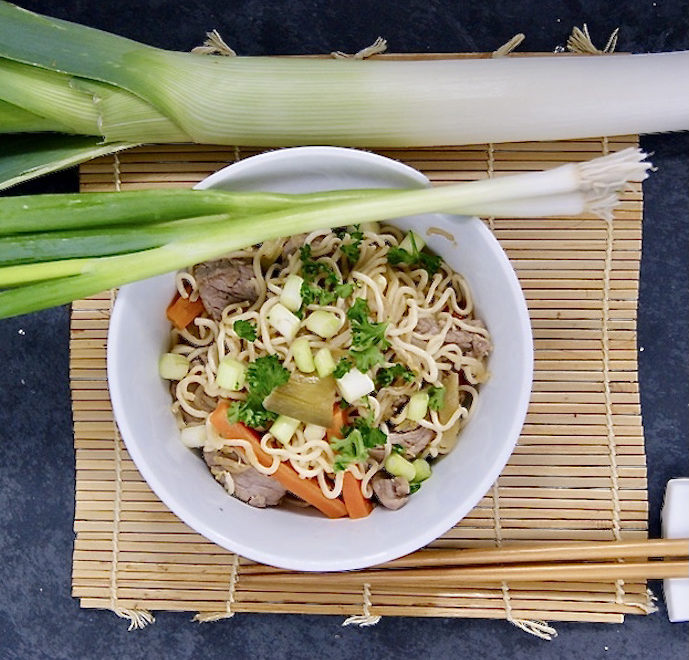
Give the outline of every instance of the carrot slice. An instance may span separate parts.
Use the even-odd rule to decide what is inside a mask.
[[[340,407],[339,403],[335,403],[333,410],[333,420],[331,425],[326,432],[326,436],[329,442],[333,438],[339,438],[343,437],[341,432],[342,428],[348,424],[348,417],[347,410]]]
[[[276,479],[288,490],[313,506],[330,518],[339,518],[347,515],[347,510],[343,502],[339,498],[331,499],[326,498],[317,482],[312,479],[302,479],[294,469],[282,461],[276,472],[271,475]],[[209,419],[220,435],[226,438],[244,439],[250,443],[259,462],[264,466],[270,466],[273,461],[272,457],[261,448],[259,434],[242,423],[231,423],[226,416],[229,405],[227,401],[221,401],[211,415]]]
[[[168,319],[177,329],[181,330],[185,328],[197,317],[204,311],[204,307],[200,298],[193,302],[177,294],[166,310],[166,315]]]
[[[371,501],[364,496],[361,490],[361,482],[350,472],[345,472],[343,484],[343,496],[345,507],[350,518],[354,519],[363,518],[369,515],[373,508]]]

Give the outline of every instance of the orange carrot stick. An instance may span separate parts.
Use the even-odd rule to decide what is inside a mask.
[[[371,501],[364,496],[361,489],[361,482],[350,472],[345,472],[343,484],[343,496],[345,507],[350,518],[354,519],[363,518],[369,515],[373,508]]]
[[[330,518],[339,518],[347,515],[347,510],[343,502],[339,498],[331,499],[326,498],[317,482],[312,479],[302,479],[292,467],[281,461],[276,472],[271,475],[276,479],[288,490],[321,511]],[[221,436],[230,439],[241,439],[249,442],[259,462],[266,467],[271,465],[273,461],[272,457],[263,450],[260,444],[260,435],[242,423],[231,423],[226,416],[229,405],[227,401],[221,401],[210,416],[211,422]]]
[[[185,328],[198,316],[204,311],[204,307],[200,298],[193,302],[177,294],[166,310],[166,315],[168,319],[177,329],[181,330]]]
[[[346,426],[348,422],[348,417],[347,410],[340,407],[339,403],[335,403],[333,411],[333,422],[326,432],[326,436],[329,442],[333,438],[342,438],[342,427]]]

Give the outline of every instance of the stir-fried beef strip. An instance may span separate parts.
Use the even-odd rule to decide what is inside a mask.
[[[260,508],[278,505],[286,493],[286,489],[276,480],[257,471],[252,466],[239,473],[233,473],[231,477],[234,483],[234,496],[252,506]],[[218,480],[225,485],[225,476],[233,462],[219,451],[203,451],[205,461]]]
[[[374,493],[380,504],[388,509],[395,510],[400,508],[406,504],[409,498],[410,487],[408,481],[401,477],[387,478],[380,473],[376,473],[372,479],[371,482]]]
[[[454,328],[450,328],[447,333],[445,339],[445,344],[457,344],[465,354],[478,359],[482,359],[488,355],[492,350],[492,345],[489,339],[479,333],[461,329]],[[419,319],[414,329],[415,333],[434,336],[440,332],[441,327],[436,318],[428,316]],[[479,319],[472,319],[468,322],[473,326],[485,329],[484,323]],[[424,341],[413,337],[412,342],[416,345],[423,345]]]
[[[406,421],[396,427],[393,427],[393,431],[389,434],[389,440],[392,445],[398,444],[405,448],[405,457],[409,459],[415,458],[424,451],[436,433],[431,429],[426,428],[411,422]]]
[[[193,270],[193,275],[198,285],[200,297],[207,312],[216,320],[220,320],[224,309],[230,304],[244,302],[254,303],[258,297],[258,288],[254,273],[252,260],[248,259],[222,259],[206,262],[196,265]]]

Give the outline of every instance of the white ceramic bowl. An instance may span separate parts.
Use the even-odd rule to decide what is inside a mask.
[[[468,280],[479,316],[486,322],[495,346],[489,364],[492,378],[482,387],[477,407],[453,451],[434,464],[432,479],[397,512],[378,507],[364,520],[330,520],[318,515],[280,508],[255,509],[226,494],[196,453],[182,445],[171,411],[168,387],[158,376],[157,359],[167,348],[169,328],[164,311],[174,292],[174,276],[170,274],[123,286],[117,298],[108,335],[108,376],[114,413],[127,449],[144,478],[162,501],[190,527],[221,546],[256,561],[294,570],[326,571],[362,568],[396,558],[422,547],[444,533],[468,513],[488,490],[510,457],[525,418],[532,380],[532,335],[524,297],[509,261],[490,231],[476,218],[435,214],[395,219],[396,225],[422,232],[431,225],[454,234],[455,243],[437,235],[425,236],[428,246]],[[340,188],[429,186],[424,175],[398,162],[366,152],[330,147],[303,147],[269,152],[228,166],[203,181],[197,188],[302,192]]]

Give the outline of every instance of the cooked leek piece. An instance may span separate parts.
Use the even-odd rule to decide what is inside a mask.
[[[270,433],[283,444],[287,444],[290,440],[300,425],[300,421],[285,415],[280,415],[273,423],[270,429]]]
[[[244,386],[247,368],[246,365],[228,356],[221,360],[218,366],[216,377],[216,383],[218,387],[230,391],[240,391]]]
[[[305,337],[298,337],[292,344],[292,351],[296,366],[302,372],[307,374],[312,373],[315,369],[314,359],[308,339]]]
[[[419,421],[425,418],[428,408],[429,396],[427,392],[417,392],[411,396],[406,409],[406,418],[412,421]]]
[[[183,355],[174,353],[164,353],[159,360],[159,374],[162,378],[167,380],[178,381],[184,378],[188,373],[190,364],[188,358]]]
[[[343,376],[337,379],[337,386],[343,399],[350,403],[354,403],[363,397],[374,391],[375,387],[371,378],[357,369],[353,368]]]
[[[293,373],[287,384],[276,387],[263,402],[264,407],[269,411],[295,418],[307,424],[311,424],[327,428],[331,426],[333,417],[333,408],[335,401],[335,382],[333,378],[323,378],[302,376]]]

